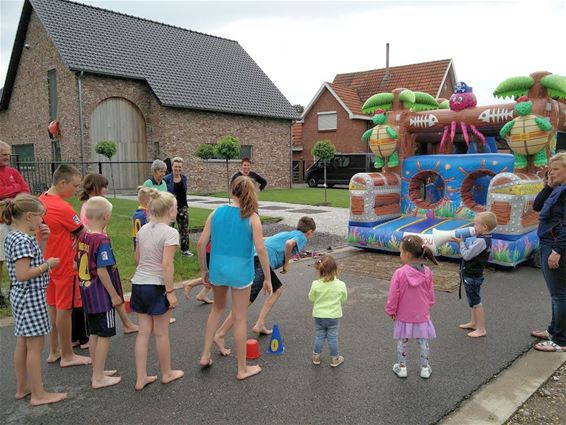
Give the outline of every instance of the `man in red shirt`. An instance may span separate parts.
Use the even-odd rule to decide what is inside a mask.
[[[81,307],[80,292],[76,279],[73,261],[76,251],[76,242],[83,229],[83,225],[71,205],[64,200],[74,196],[79,188],[81,181],[81,174],[75,167],[63,164],[56,169],[53,175],[53,183],[49,190],[38,197],[46,209],[44,221],[49,227],[51,232],[44,253],[47,258],[51,257],[60,258],[60,266],[50,272],[50,279],[46,294],[49,313],[52,324],[52,330],[50,334],[50,353],[47,361],[52,363],[60,359],[60,366],[64,367],[91,364],[90,357],[76,355],[72,348],[72,306]]]
[[[0,201],[13,198],[20,193],[30,193],[29,187],[19,172],[14,168],[9,166],[10,162],[11,149],[9,145],[0,140]],[[7,307],[2,291],[2,282],[3,276],[2,269],[5,258],[4,247],[5,238],[11,229],[9,225],[0,222],[0,308]]]

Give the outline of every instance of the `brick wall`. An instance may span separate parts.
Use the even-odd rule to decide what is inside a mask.
[[[303,129],[303,151],[294,153],[293,160],[304,160],[307,167],[312,161],[311,149],[317,141],[327,139],[331,141],[336,147],[337,152],[370,152],[368,145],[360,140],[361,136],[369,127],[371,121],[357,120],[351,120],[348,114],[331,93],[325,88],[316,102],[304,118]],[[318,131],[318,112],[328,112],[331,111],[337,111],[337,129],[334,131]]]
[[[226,187],[225,162],[202,161],[193,154],[201,143],[215,143],[220,136],[229,135],[238,138],[242,144],[253,146],[253,169],[268,180],[268,187],[289,187],[291,178],[290,135],[291,121],[267,118],[198,111],[165,107],[160,104],[144,81],[131,80],[85,74],[81,77],[84,121],[84,159],[88,162],[91,158],[92,143],[89,132],[91,115],[99,103],[110,97],[122,97],[136,105],[144,117],[146,128],[147,156],[150,160],[155,157],[154,146],[158,142],[162,157],[182,156],[185,160],[185,168],[190,180],[190,191],[200,192],[222,190]],[[51,141],[48,136],[49,111],[47,71],[56,68],[57,78],[58,116],[61,128],[60,140],[62,160],[80,161],[79,105],[76,75],[67,68],[34,12],[31,16],[26,41],[31,47],[23,51],[8,109],[0,112],[0,139],[10,144],[35,144],[35,159],[52,160]],[[229,162],[230,175],[238,170],[240,163]]]

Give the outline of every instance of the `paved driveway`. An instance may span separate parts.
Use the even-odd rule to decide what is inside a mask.
[[[540,271],[526,266],[510,272],[497,271],[490,274],[484,290],[484,303],[488,317],[488,337],[477,340],[469,339],[456,325],[467,319],[468,311],[465,301],[452,294],[437,292],[437,303],[432,314],[439,338],[431,342],[432,377],[427,381],[418,376],[416,345],[410,345],[409,377],[405,380],[398,379],[391,370],[395,357],[395,344],[392,338],[392,323],[383,311],[389,282],[353,275],[341,275],[349,287],[350,297],[345,309],[340,337],[341,351],[347,361],[339,368],[331,369],[326,355],[320,368],[309,363],[312,347],[313,327],[307,295],[314,273],[311,259],[294,264],[290,273],[282,277],[287,289],[270,317],[281,326],[286,352],[281,356],[262,355],[259,362],[265,369],[258,377],[245,382],[235,381],[235,358],[224,358],[214,355],[214,366],[202,372],[197,363],[209,307],[183,301],[175,313],[178,320],[171,328],[172,349],[175,367],[182,367],[187,375],[180,381],[167,386],[156,383],[140,393],[134,392],[135,372],[133,350],[135,336],[120,335],[113,339],[107,367],[118,368],[124,378],[121,385],[96,391],[89,388],[89,370],[85,368],[62,369],[54,365],[45,365],[45,383],[49,389],[70,392],[69,400],[56,405],[30,408],[27,403],[13,400],[15,377],[11,366],[14,343],[12,327],[0,329],[0,353],[1,365],[0,402],[3,419],[8,423],[104,424],[125,423],[154,424],[188,423],[195,424],[434,424],[478,387],[492,378],[530,347],[529,331],[534,327],[545,325],[549,317],[549,300]],[[261,297],[250,311],[250,322],[256,318],[263,301]],[[150,355],[150,372],[158,372],[154,349]],[[355,249],[335,255],[355,261]],[[267,346],[267,338],[261,338],[260,343],[263,352]]]

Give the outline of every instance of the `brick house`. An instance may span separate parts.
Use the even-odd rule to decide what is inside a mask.
[[[332,83],[324,82],[302,114],[302,120],[293,124],[293,134],[297,135],[293,143],[293,165],[295,181],[300,173],[299,170],[305,170],[314,162],[310,152],[316,141],[326,139],[333,141],[338,152],[371,152],[367,144],[360,140],[363,133],[372,126],[371,115],[367,115],[362,112],[362,105],[371,95],[381,92],[389,92],[397,88],[407,88],[414,91],[426,92],[437,98],[449,98],[457,81],[452,59],[442,60],[373,70],[336,75]]]
[[[216,160],[202,161],[194,155],[201,143],[215,143],[220,136],[229,135],[238,138],[242,145],[242,155],[253,158],[254,169],[268,180],[270,187],[289,187],[291,179],[291,124],[298,116],[297,112],[254,61],[236,41],[213,36],[65,0],[25,0],[4,86],[0,96],[0,139],[12,145],[14,153],[29,160],[97,161],[102,159],[94,151],[94,144],[101,140],[115,140],[119,148],[114,161],[144,161],[175,156],[183,157],[191,191],[207,191],[225,189],[225,162]],[[148,177],[148,165],[124,165],[117,170],[117,188],[135,187]],[[60,134],[53,140],[48,137],[47,126],[53,119],[60,123]],[[235,172],[239,165],[238,160],[230,162],[230,172]]]

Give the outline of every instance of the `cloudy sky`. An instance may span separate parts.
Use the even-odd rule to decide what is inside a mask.
[[[390,66],[450,58],[454,60],[457,78],[472,86],[480,104],[494,103],[492,92],[499,82],[511,76],[528,74],[541,69],[566,76],[565,34],[563,27],[566,16],[566,1],[434,1],[329,2],[325,1],[248,2],[230,1],[195,2],[183,0],[171,1],[119,0],[113,1],[77,0],[84,3],[238,41],[271,79],[291,103],[307,105],[324,81],[332,81],[335,74],[385,67],[385,43],[391,43]],[[4,81],[22,7],[24,0],[0,0],[0,87]]]

